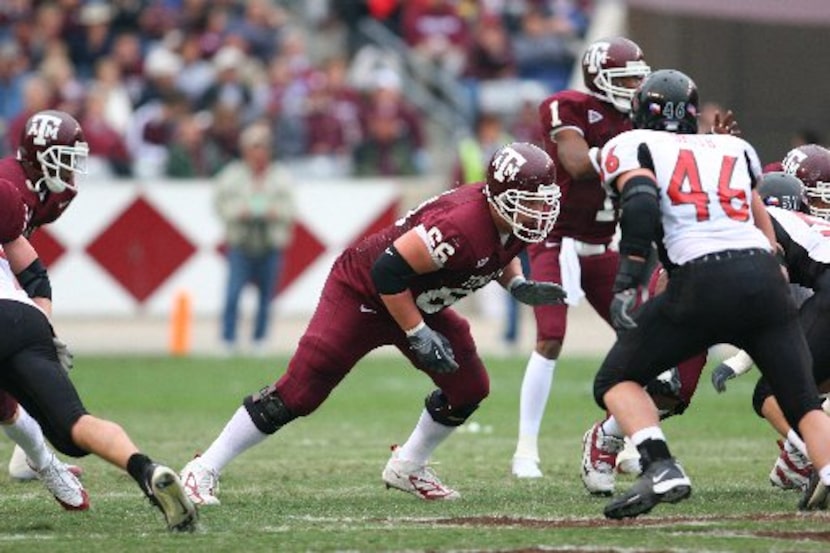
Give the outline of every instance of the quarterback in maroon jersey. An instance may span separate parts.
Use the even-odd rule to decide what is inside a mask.
[[[282,378],[247,397],[218,437],[204,453],[184,467],[181,476],[190,499],[199,504],[219,504],[215,489],[220,471],[238,455],[298,417],[311,414],[363,356],[383,345],[395,346],[438,387],[428,397],[414,432],[404,444],[395,448],[381,476],[386,485],[428,500],[457,499],[460,493],[442,483],[425,463],[437,446],[470,417],[489,392],[489,380],[466,321],[450,306],[495,279],[525,304],[561,303],[566,296],[558,284],[525,280],[517,255],[529,244],[543,241],[559,214],[559,194],[553,161],[542,149],[527,143],[511,143],[497,150],[488,166],[486,182],[466,184],[426,201],[397,222],[344,251],[335,262],[324,287],[319,304]]]
[[[583,81],[589,92],[568,90],[555,93],[540,104],[539,113],[542,121],[544,146],[557,166],[557,180],[563,195],[561,213],[551,233],[545,240],[528,248],[532,278],[562,282],[566,290],[574,290],[568,302],[575,305],[581,288],[593,308],[610,324],[609,308],[613,295],[611,290],[618,264],[618,253],[609,247],[615,234],[618,218],[617,211],[599,181],[596,154],[605,143],[618,134],[631,128],[628,114],[634,90],[650,71],[639,46],[627,38],[613,37],[590,43],[582,58]],[[566,333],[568,305],[543,305],[534,308],[537,330],[536,346],[529,359],[521,389],[519,436],[512,467],[514,475],[524,478],[541,477],[537,442],[541,421],[552,382],[555,365]]]
[[[74,174],[83,172],[88,149],[80,126],[74,118],[62,111],[49,110],[34,113],[24,125],[16,155],[0,159],[0,185],[8,188],[0,208],[3,220],[8,224],[13,221],[22,221],[22,229],[15,229],[9,235],[29,237],[37,227],[57,220],[75,196]],[[8,392],[0,389],[0,418],[5,432],[16,444],[9,469],[12,478],[18,480],[40,479],[65,508],[75,510],[87,508],[89,504],[86,494],[76,476],[82,472],[79,467],[62,463],[46,445],[40,428],[37,423]],[[65,344],[55,336],[54,343],[64,368],[71,368],[72,358]],[[39,279],[39,275],[45,275],[45,268],[37,260],[32,268],[22,272],[25,278]],[[36,295],[49,292],[33,288],[37,301],[42,304],[47,298]]]

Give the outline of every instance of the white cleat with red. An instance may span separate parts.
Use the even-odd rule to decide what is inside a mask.
[[[581,475],[583,483],[590,494],[610,496],[614,491],[615,483],[615,471],[617,456],[624,446],[624,439],[609,435],[603,431],[601,423],[597,422],[583,435],[582,464],[582,471]]]
[[[778,445],[781,450],[779,455],[770,473],[770,481],[773,486],[786,490],[790,489],[804,491],[807,487],[809,482],[810,476],[813,471],[813,466],[809,459],[787,440],[782,441],[778,440]]]
[[[51,461],[44,468],[37,471],[38,477],[63,508],[67,510],[87,510],[90,506],[88,494],[81,483],[68,466],[52,455]]]
[[[423,500],[453,500],[460,499],[461,495],[456,491],[444,485],[430,467],[399,458],[399,449],[396,445],[392,447],[393,452],[382,473],[382,478],[387,488],[394,488],[411,494]]]
[[[219,477],[218,472],[202,463],[198,457],[190,461],[182,470],[180,474],[180,478],[186,495],[195,505],[219,505],[220,502],[217,496],[219,484]]]

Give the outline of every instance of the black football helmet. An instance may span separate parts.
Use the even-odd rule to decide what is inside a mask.
[[[782,162],[783,171],[800,179],[804,185],[808,209],[810,214],[830,221],[830,150],[816,144],[808,144],[794,148],[787,153]]]
[[[629,39],[620,36],[605,38],[595,41],[588,46],[582,56],[582,71],[584,84],[593,96],[611,104],[621,112],[628,113],[631,109],[631,100],[638,83],[650,73],[650,68],[644,60],[643,53],[639,46]],[[637,79],[636,84],[628,84],[621,81],[628,78]]]
[[[678,70],[656,70],[646,78],[633,95],[631,117],[634,128],[668,131],[683,134],[697,134],[699,103],[697,87],[691,78]]]
[[[773,206],[792,211],[806,211],[807,203],[803,184],[801,180],[795,176],[781,171],[764,173],[756,189],[766,206]]]
[[[45,191],[44,186],[51,192],[60,193],[67,189],[75,190],[74,174],[86,174],[86,161],[89,151],[80,125],[75,118],[65,112],[56,110],[46,110],[35,113],[28,119],[22,131],[16,157],[23,167],[30,182],[32,190],[39,193]]]
[[[500,216],[509,223],[515,236],[526,242],[534,243],[543,241],[552,228],[560,211],[559,200],[561,196],[559,186],[555,183],[556,175],[555,165],[549,155],[542,149],[530,143],[514,142],[501,147],[492,157],[487,170],[485,193],[489,202]]]

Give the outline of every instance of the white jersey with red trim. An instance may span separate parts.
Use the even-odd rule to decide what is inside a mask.
[[[9,299],[22,302],[36,307],[40,309],[32,300],[21,287],[18,282],[2,249],[0,249],[0,299]]]
[[[670,261],[678,265],[707,254],[730,249],[761,248],[771,250],[770,242],[759,228],[755,226],[751,208],[752,189],[761,174],[761,164],[753,147],[743,139],[729,135],[709,135],[681,134],[649,130],[633,130],[621,134],[611,140],[603,147],[601,156],[602,182],[611,190],[616,177],[632,169],[645,168],[654,171],[658,185],[663,233],[663,243]]]

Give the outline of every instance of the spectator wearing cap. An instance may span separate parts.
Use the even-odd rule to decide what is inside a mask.
[[[228,354],[238,353],[237,330],[239,299],[246,284],[252,282],[259,293],[252,335],[253,352],[259,354],[263,352],[270,325],[272,299],[282,270],[285,249],[290,240],[295,214],[291,177],[279,164],[272,162],[272,136],[268,124],[258,122],[246,127],[240,135],[239,146],[243,158],[227,164],[216,177],[214,203],[217,214],[224,223],[228,265],[228,279],[222,316],[222,341]]]
[[[406,102],[401,93],[401,80],[398,74],[388,69],[382,69],[376,74],[373,87],[364,103],[361,114],[361,121],[363,128],[363,136],[353,153],[353,171],[355,176],[375,176],[412,175],[421,174],[426,167],[425,137],[419,114],[413,107]]]
[[[148,54],[144,61],[143,72],[145,79],[144,85],[139,98],[135,104],[137,108],[179,91],[177,84],[178,77],[183,65],[181,57],[164,46],[155,46]]]
[[[253,102],[254,98],[252,87],[244,78],[244,70],[248,60],[246,54],[238,47],[228,45],[219,50],[212,60],[215,73],[214,82],[208,87],[195,104],[195,109],[199,111],[214,111],[218,106],[236,112],[244,125],[258,118],[261,114],[257,105]]]

